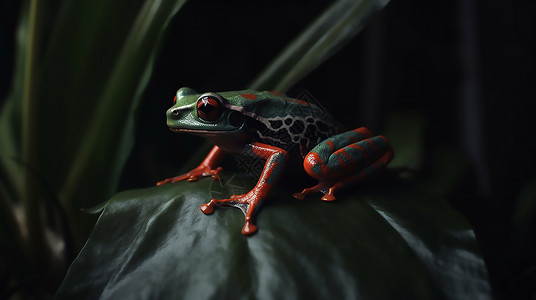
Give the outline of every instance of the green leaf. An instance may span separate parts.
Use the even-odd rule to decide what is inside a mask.
[[[212,180],[208,178],[194,183],[183,182],[139,190],[126,191],[112,198],[97,223],[86,245],[72,265],[57,295],[57,299],[99,298],[128,299],[135,297],[139,299],[252,299],[345,299],[360,298],[453,299],[472,299],[489,297],[490,293],[485,266],[477,248],[473,232],[466,222],[442,200],[428,194],[411,182],[399,179],[371,184],[342,193],[335,202],[326,203],[319,200],[320,195],[311,196],[301,202],[289,196],[296,191],[281,187],[267,200],[257,216],[258,233],[248,238],[240,234],[244,219],[240,210],[218,208],[213,215],[205,216],[198,207],[209,200],[214,189]]]
[[[66,200],[77,199],[77,205],[83,204],[87,205],[94,204],[88,199],[80,199],[86,193],[100,188],[109,194],[115,190],[121,172],[133,142],[133,121],[134,111],[151,74],[157,47],[167,25],[186,0],[175,0],[161,1],[151,0],[145,2],[136,19],[115,64],[110,73],[99,100],[98,106],[87,130],[83,141],[76,153],[75,159],[64,186],[63,194]],[[87,182],[85,178],[97,178],[101,180]],[[106,173],[102,175],[102,169],[107,169]]]
[[[268,89],[284,92],[318,66],[346,44],[363,28],[369,18],[387,4],[389,0],[340,0],[335,2],[287,46],[248,87],[259,90]]]

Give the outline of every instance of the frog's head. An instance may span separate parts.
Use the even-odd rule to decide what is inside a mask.
[[[208,93],[200,94],[189,88],[183,87],[176,92],[175,103],[167,112],[167,125],[172,131],[179,132],[187,132],[207,137],[208,138],[216,136],[239,134],[244,131],[244,120],[243,116],[239,111],[229,109],[230,106],[227,99],[216,93]]]

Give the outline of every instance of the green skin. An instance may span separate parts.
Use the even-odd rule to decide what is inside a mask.
[[[244,153],[266,159],[266,164],[256,186],[245,195],[234,195],[226,199],[213,199],[200,207],[205,214],[212,213],[216,204],[239,207],[245,212],[246,220],[242,233],[247,235],[256,232],[257,228],[253,223],[253,214],[258,204],[267,197],[269,191],[276,183],[289,159],[303,161],[306,172],[312,177],[319,180],[319,184],[294,195],[295,198],[302,199],[308,194],[319,191],[326,193],[321,200],[330,201],[335,199],[333,192],[351,183],[365,179],[385,166],[392,158],[393,152],[385,138],[381,136],[374,136],[364,127],[340,133],[341,127],[335,119],[313,103],[285,97],[274,92],[250,90],[200,94],[189,88],[182,88],[177,91],[176,102],[167,112],[167,124],[173,132],[187,132],[205,137],[215,145],[205,160],[196,168],[188,173],[160,181],[158,185],[185,180],[194,181],[206,176],[217,178],[221,169],[218,165],[225,153]]]

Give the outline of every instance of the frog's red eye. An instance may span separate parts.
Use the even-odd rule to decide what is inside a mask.
[[[206,121],[213,121],[218,119],[222,115],[223,111],[223,106],[220,100],[212,95],[204,96],[198,99],[197,106],[197,110],[198,116],[202,119]]]

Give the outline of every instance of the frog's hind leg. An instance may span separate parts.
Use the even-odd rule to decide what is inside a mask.
[[[393,152],[386,139],[382,136],[376,136],[372,137],[372,133],[367,129],[363,127],[340,134],[327,139],[316,146],[306,157],[304,161],[304,168],[310,176],[319,180],[319,184],[313,187],[305,189],[300,193],[293,194],[295,198],[302,199],[308,194],[320,191],[325,191],[325,195],[321,199],[325,201],[331,201],[335,200],[334,192],[352,183],[363,180],[384,167],[393,158]]]
[[[366,167],[357,174],[340,180],[330,187],[325,195],[320,199],[326,201],[332,201],[336,199],[334,192],[354,183],[363,181],[371,176],[376,172],[386,166],[393,156],[393,152],[394,151],[390,150],[382,155],[377,161],[370,165]]]

